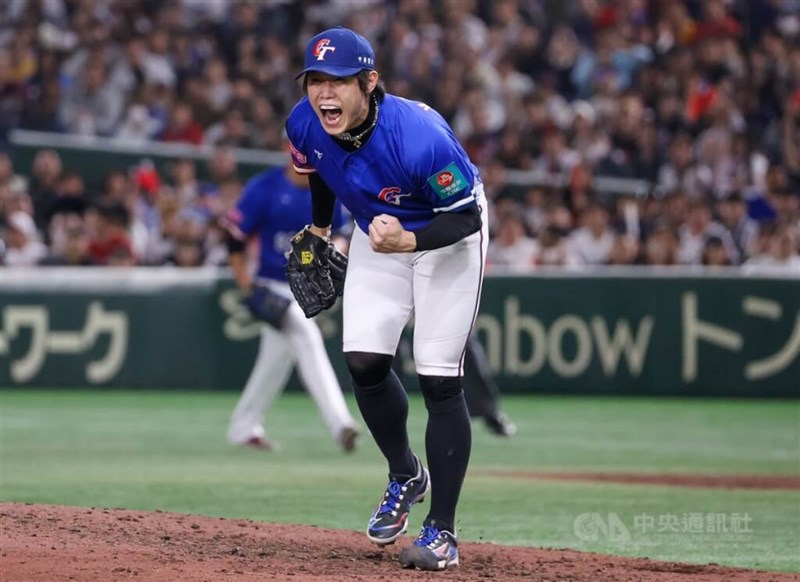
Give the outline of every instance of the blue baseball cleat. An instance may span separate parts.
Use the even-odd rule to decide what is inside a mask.
[[[383,497],[369,521],[367,532],[368,539],[377,545],[387,545],[395,542],[397,538],[406,532],[408,524],[408,515],[413,504],[422,501],[429,489],[430,478],[427,471],[422,465],[421,461],[415,456],[418,468],[416,476],[406,481],[402,482],[391,477]]]
[[[404,568],[418,568],[422,570],[441,570],[459,565],[457,542],[455,535],[448,530],[441,530],[432,525],[424,525],[420,534],[412,545],[401,550],[399,557],[401,564]]]

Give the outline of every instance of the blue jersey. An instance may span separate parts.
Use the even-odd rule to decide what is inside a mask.
[[[311,221],[311,195],[308,186],[298,187],[287,179],[284,168],[278,168],[258,174],[247,183],[235,209],[227,214],[229,228],[237,238],[248,238],[256,233],[260,239],[260,249],[258,277],[285,281],[286,252],[290,249],[290,238]],[[336,204],[333,224],[335,228],[341,227],[344,221],[340,205]]]
[[[473,188],[480,175],[442,116],[425,104],[387,95],[379,107],[377,124],[367,142],[355,151],[349,152],[340,147],[324,130],[307,98],[303,98],[293,109],[286,124],[295,169],[302,173],[317,172],[352,215],[359,227],[366,233],[374,216],[385,213],[397,217],[406,230],[414,231],[428,225],[438,212],[461,211],[476,203]]]

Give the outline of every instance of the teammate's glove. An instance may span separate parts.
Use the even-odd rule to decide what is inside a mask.
[[[330,242],[310,232],[307,227],[292,237],[286,270],[289,285],[296,299],[308,319],[333,306],[338,295],[332,280],[330,265]]]
[[[271,290],[267,287],[263,285],[256,285],[243,295],[242,300],[244,304],[250,311],[253,316],[263,321],[277,329],[281,329],[287,312],[291,304],[291,300]]]

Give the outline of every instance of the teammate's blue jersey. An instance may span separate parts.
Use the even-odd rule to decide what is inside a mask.
[[[286,252],[290,249],[290,238],[311,221],[311,195],[308,187],[298,187],[287,179],[284,167],[261,173],[249,180],[235,209],[227,214],[228,228],[235,237],[244,239],[257,234],[260,240],[260,253],[257,277],[285,281]],[[340,205],[336,204],[333,225],[336,229],[341,227],[344,221]]]
[[[479,177],[477,168],[473,165],[446,122],[439,113],[422,103],[387,95],[379,107],[377,125],[366,143],[353,152],[345,151],[325,132],[308,99],[304,98],[295,106],[287,121],[286,127],[291,146],[293,163],[297,172],[308,173],[316,171],[350,212],[360,228],[366,233],[374,216],[385,213],[397,217],[406,230],[415,231],[427,225],[438,212],[461,211],[476,203],[473,188]]]

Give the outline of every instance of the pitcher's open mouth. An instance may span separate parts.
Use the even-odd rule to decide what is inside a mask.
[[[325,124],[329,126],[335,126],[340,122],[342,115],[342,109],[334,106],[322,105],[320,108]]]

